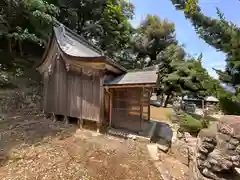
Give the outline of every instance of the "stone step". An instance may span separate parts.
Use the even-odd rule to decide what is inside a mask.
[[[112,128],[108,130],[108,134],[114,136],[120,137],[126,139],[131,139],[135,140],[136,138],[136,136],[130,133],[126,132],[122,130],[112,129]]]

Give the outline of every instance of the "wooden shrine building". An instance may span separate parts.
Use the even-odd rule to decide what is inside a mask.
[[[43,109],[46,114],[51,114],[54,118],[56,114],[65,117],[66,121],[71,117],[77,118],[81,126],[85,120],[96,122],[98,129],[103,124],[107,124],[112,127],[117,128],[122,128],[137,132],[142,130],[142,123],[150,118],[150,98],[152,89],[156,85],[157,75],[155,70],[151,70],[135,71],[129,72],[115,61],[104,55],[102,51],[57,21],[53,28],[53,34],[46,51],[42,62],[38,68],[43,77],[44,87]]]

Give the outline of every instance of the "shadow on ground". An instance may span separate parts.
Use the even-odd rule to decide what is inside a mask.
[[[38,143],[46,141],[46,142],[50,139],[56,137],[63,139],[68,137],[75,133],[77,129],[77,126],[72,124],[67,125],[62,122],[58,121],[59,122],[53,122],[49,119],[44,119],[44,117],[40,115],[26,115],[16,114],[7,117],[4,121],[0,121],[0,167],[4,165],[9,159],[9,155],[12,149],[25,146],[27,147],[33,145],[38,145]],[[46,121],[50,121],[47,124]]]

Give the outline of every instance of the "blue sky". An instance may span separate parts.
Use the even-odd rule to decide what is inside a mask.
[[[213,67],[219,69],[224,68],[225,64],[224,58],[224,53],[218,52],[207,44],[201,39],[199,39],[192,26],[188,20],[186,20],[182,12],[176,11],[174,7],[169,0],[130,0],[135,6],[135,17],[132,22],[135,27],[142,21],[147,14],[157,15],[163,19],[167,19],[170,21],[175,23],[176,33],[177,38],[180,43],[185,45],[186,51],[192,55],[196,56],[203,52],[203,65],[209,72],[213,77],[217,77],[216,73],[212,69]],[[217,17],[216,10],[217,6],[224,14],[227,19],[233,22],[238,25],[240,25],[239,11],[240,9],[240,2],[237,0],[199,0],[199,4],[205,14],[212,17]]]

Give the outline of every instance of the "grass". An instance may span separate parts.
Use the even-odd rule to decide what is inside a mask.
[[[150,113],[151,119],[165,121],[169,122],[171,120],[172,108],[168,108],[158,107],[151,106],[150,111]]]

